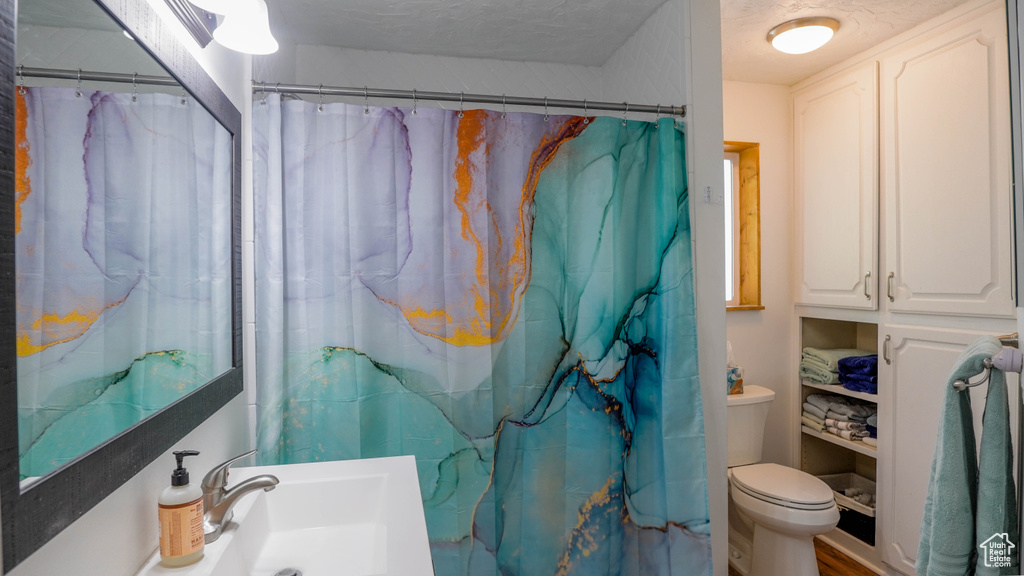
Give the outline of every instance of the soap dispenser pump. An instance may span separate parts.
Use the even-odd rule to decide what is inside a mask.
[[[204,539],[203,520],[204,516],[203,495],[200,487],[189,484],[189,474],[183,463],[184,457],[199,455],[198,451],[193,450],[173,451],[177,466],[171,475],[171,485],[162,491],[158,500],[158,512],[160,528],[160,544],[161,564],[170,567],[185,566],[196,562],[203,557]]]

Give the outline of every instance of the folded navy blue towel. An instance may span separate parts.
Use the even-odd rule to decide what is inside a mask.
[[[865,428],[871,438],[877,438],[877,428],[873,426],[869,425],[866,425]]]
[[[839,376],[840,383],[845,389],[872,394],[877,394],[878,387],[877,384],[877,376],[868,376],[856,374],[849,374]]]
[[[878,380],[878,375],[849,374],[839,376],[840,383],[845,381],[860,382],[868,384],[877,384]]]
[[[846,374],[877,375],[878,356],[876,354],[861,356],[852,356],[843,358],[838,361],[838,371],[840,375]]]

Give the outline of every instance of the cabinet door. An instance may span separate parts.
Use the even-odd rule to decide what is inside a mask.
[[[880,362],[879,443],[877,496],[878,532],[881,560],[904,574],[913,575],[920,535],[920,530],[939,422],[946,393],[946,383],[958,357],[966,346],[982,335],[996,333],[972,330],[899,326],[890,325],[880,328]],[[982,416],[987,388],[986,384],[971,389],[976,439],[980,441]],[[1011,412],[1011,432],[1016,433],[1018,388],[1016,375],[1007,375]]]
[[[877,182],[877,67],[873,62],[852,71],[813,85],[796,94],[794,98],[795,192],[797,235],[796,244],[798,303],[849,308],[877,309],[876,268],[878,203]]]
[[[885,277],[879,280],[891,310],[973,316],[1013,317],[1014,309],[1011,282],[1011,161],[1008,74],[1005,18],[1001,5],[970,21],[930,33],[883,59],[881,72],[883,196],[885,200]]]

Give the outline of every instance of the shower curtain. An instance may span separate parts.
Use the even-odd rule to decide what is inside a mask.
[[[258,445],[265,465],[415,454],[435,569],[437,575],[711,574],[704,438],[698,371],[691,242],[682,135],[669,118],[657,124],[616,119],[359,106],[282,101],[275,95],[254,103]]]
[[[21,478],[41,476],[84,453],[231,368],[231,136],[205,109],[190,99],[164,94],[132,94],[35,86],[16,94],[15,233],[18,428]]]

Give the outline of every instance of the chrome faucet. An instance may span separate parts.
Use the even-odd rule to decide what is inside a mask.
[[[255,454],[258,450],[251,450],[216,466],[204,476],[202,484],[204,511],[204,531],[206,544],[212,543],[218,539],[227,523],[231,520],[233,507],[239,498],[251,492],[261,489],[265,491],[271,491],[280,482],[275,476],[267,474],[260,475],[247,479],[230,489],[226,489],[229,467],[238,460]]]

